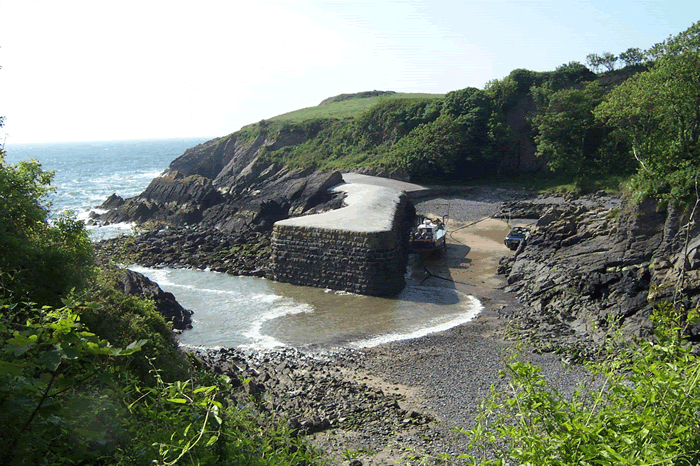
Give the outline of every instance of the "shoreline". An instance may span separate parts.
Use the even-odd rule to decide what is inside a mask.
[[[489,396],[492,386],[502,390],[506,385],[499,375],[506,348],[512,344],[506,338],[507,319],[523,308],[511,293],[505,291],[506,279],[496,273],[501,257],[514,254],[502,244],[511,224],[495,217],[503,203],[530,195],[516,190],[479,188],[464,194],[415,201],[417,212],[433,217],[444,214],[445,204],[449,210],[447,255],[439,257],[418,259],[413,272],[426,285],[451,288],[460,293],[476,297],[484,307],[473,320],[442,331],[415,338],[384,343],[370,348],[310,351],[286,348],[264,352],[251,352],[232,349],[190,349],[210,371],[247,381],[241,385],[240,400],[254,409],[266,413],[273,422],[283,422],[306,437],[336,464],[371,465],[403,464],[407,455],[430,458],[444,453],[454,457],[467,451],[468,439],[454,430],[472,428],[482,400]],[[541,367],[543,376],[563,394],[572,391],[584,374],[581,368],[566,369],[555,354],[537,354],[527,351],[523,356]]]
[[[492,217],[498,205],[495,201],[488,202],[450,199],[462,203],[469,213],[454,220],[448,231],[447,255],[442,262],[440,258],[426,262],[431,273],[442,277],[449,276],[453,283],[429,276],[428,283],[454,287],[458,291],[474,296],[482,303],[483,309],[472,321],[415,339],[397,341],[359,350],[363,356],[359,367],[345,373],[349,380],[359,381],[384,392],[401,395],[401,409],[426,415],[434,421],[387,436],[382,441],[340,429],[333,434],[321,433],[313,435],[313,443],[338,457],[348,450],[363,452],[356,457],[364,465],[394,464],[407,454],[429,457],[444,453],[454,457],[467,451],[468,438],[454,430],[472,428],[481,402],[490,395],[492,387],[497,390],[506,388],[506,381],[500,377],[503,358],[512,342],[506,339],[507,319],[502,316],[504,309],[512,312],[521,307],[513,295],[505,292],[506,280],[496,272],[500,257],[513,253],[504,246],[502,241],[510,227],[506,222]],[[544,377],[553,387],[563,393],[571,393],[586,374],[581,367],[565,367],[556,354],[538,354],[526,349],[522,356],[540,366]],[[445,200],[438,198],[417,205],[417,209],[434,216],[435,207]]]
[[[445,258],[425,259],[426,284],[450,287],[479,299],[484,308],[473,320],[446,330],[411,339],[385,343],[375,347],[332,352],[307,353],[291,349],[245,355],[230,349],[204,355],[205,364],[217,373],[237,374],[252,380],[242,392],[256,399],[259,407],[304,435],[334,463],[354,466],[405,464],[409,456],[427,459],[445,453],[454,458],[468,451],[468,438],[455,430],[472,428],[482,401],[490,395],[492,389],[505,390],[508,382],[499,376],[506,349],[513,343],[506,338],[507,317],[521,308],[514,295],[505,292],[505,277],[496,274],[501,256],[514,254],[501,243],[509,228],[508,222],[493,218],[501,202],[513,198],[513,193],[504,191],[501,195],[485,197],[484,193],[450,198],[452,223],[448,230],[448,246]],[[587,373],[579,366],[565,367],[555,353],[538,354],[526,349],[522,356],[540,366],[545,379],[563,394],[571,393]],[[439,198],[417,203],[419,211],[435,215],[435,207],[445,200]]]

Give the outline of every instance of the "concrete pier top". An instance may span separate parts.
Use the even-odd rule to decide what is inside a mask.
[[[362,233],[379,232],[392,230],[394,219],[403,191],[394,188],[375,185],[355,183],[344,183],[333,188],[334,191],[341,191],[346,192],[345,207],[324,213],[287,219],[276,222],[276,225],[285,226],[328,229]]]

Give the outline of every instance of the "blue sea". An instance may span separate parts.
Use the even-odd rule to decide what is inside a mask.
[[[32,159],[39,160],[44,170],[55,170],[54,185],[56,192],[50,197],[54,214],[70,211],[79,219],[88,220],[89,213],[114,193],[124,198],[136,196],[146,188],[152,179],[162,173],[174,159],[181,155],[187,149],[205,141],[205,139],[175,139],[171,140],[155,140],[25,144],[7,144],[5,148],[7,152],[6,161],[10,163]],[[90,225],[89,229],[94,240],[111,237],[131,230],[132,224],[123,224],[99,228]]]
[[[388,342],[419,337],[467,322],[479,313],[482,307],[477,299],[446,287],[422,285],[423,269],[420,264],[410,263],[407,272],[408,285],[400,295],[392,299],[362,296],[344,292],[297,286],[251,277],[236,277],[210,271],[128,266],[154,280],[165,290],[173,293],[182,305],[194,311],[193,328],[182,333],[179,337],[181,345],[200,347],[234,347],[262,350],[283,346],[309,350],[324,350],[345,347],[369,347]],[[137,195],[176,158],[188,148],[205,141],[201,139],[174,139],[166,140],[6,145],[7,163],[36,158],[46,170],[55,170],[54,186],[58,189],[50,196],[53,212],[71,211],[77,218],[87,220],[91,212],[114,192],[124,198]],[[132,225],[125,224],[105,227],[88,226],[94,240],[131,233]]]

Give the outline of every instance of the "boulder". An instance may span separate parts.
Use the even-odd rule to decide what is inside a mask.
[[[137,296],[154,301],[157,309],[165,319],[168,322],[172,323],[173,330],[183,330],[192,328],[192,324],[191,317],[193,312],[186,309],[177,302],[173,294],[162,290],[159,285],[140,273],[127,269],[122,269],[118,276],[118,285],[125,294]]]
[[[124,204],[124,199],[115,193],[111,194],[98,208],[99,209],[109,210],[114,208],[119,207]]]

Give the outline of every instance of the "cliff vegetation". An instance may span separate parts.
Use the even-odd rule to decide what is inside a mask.
[[[590,54],[586,64],[571,61],[545,73],[518,68],[505,77],[487,82],[483,89],[464,88],[441,95],[410,94],[376,91],[342,95],[324,100],[321,104],[261,121],[218,140],[205,144],[202,149],[265,139],[256,150],[259,164],[277,163],[296,168],[366,170],[424,182],[458,182],[491,179],[509,180],[524,177],[586,188],[609,185],[633,178],[631,188],[644,194],[686,201],[693,183],[698,140],[698,23],[685,31],[645,51],[631,49],[618,56]],[[172,169],[181,169],[177,160]]]

